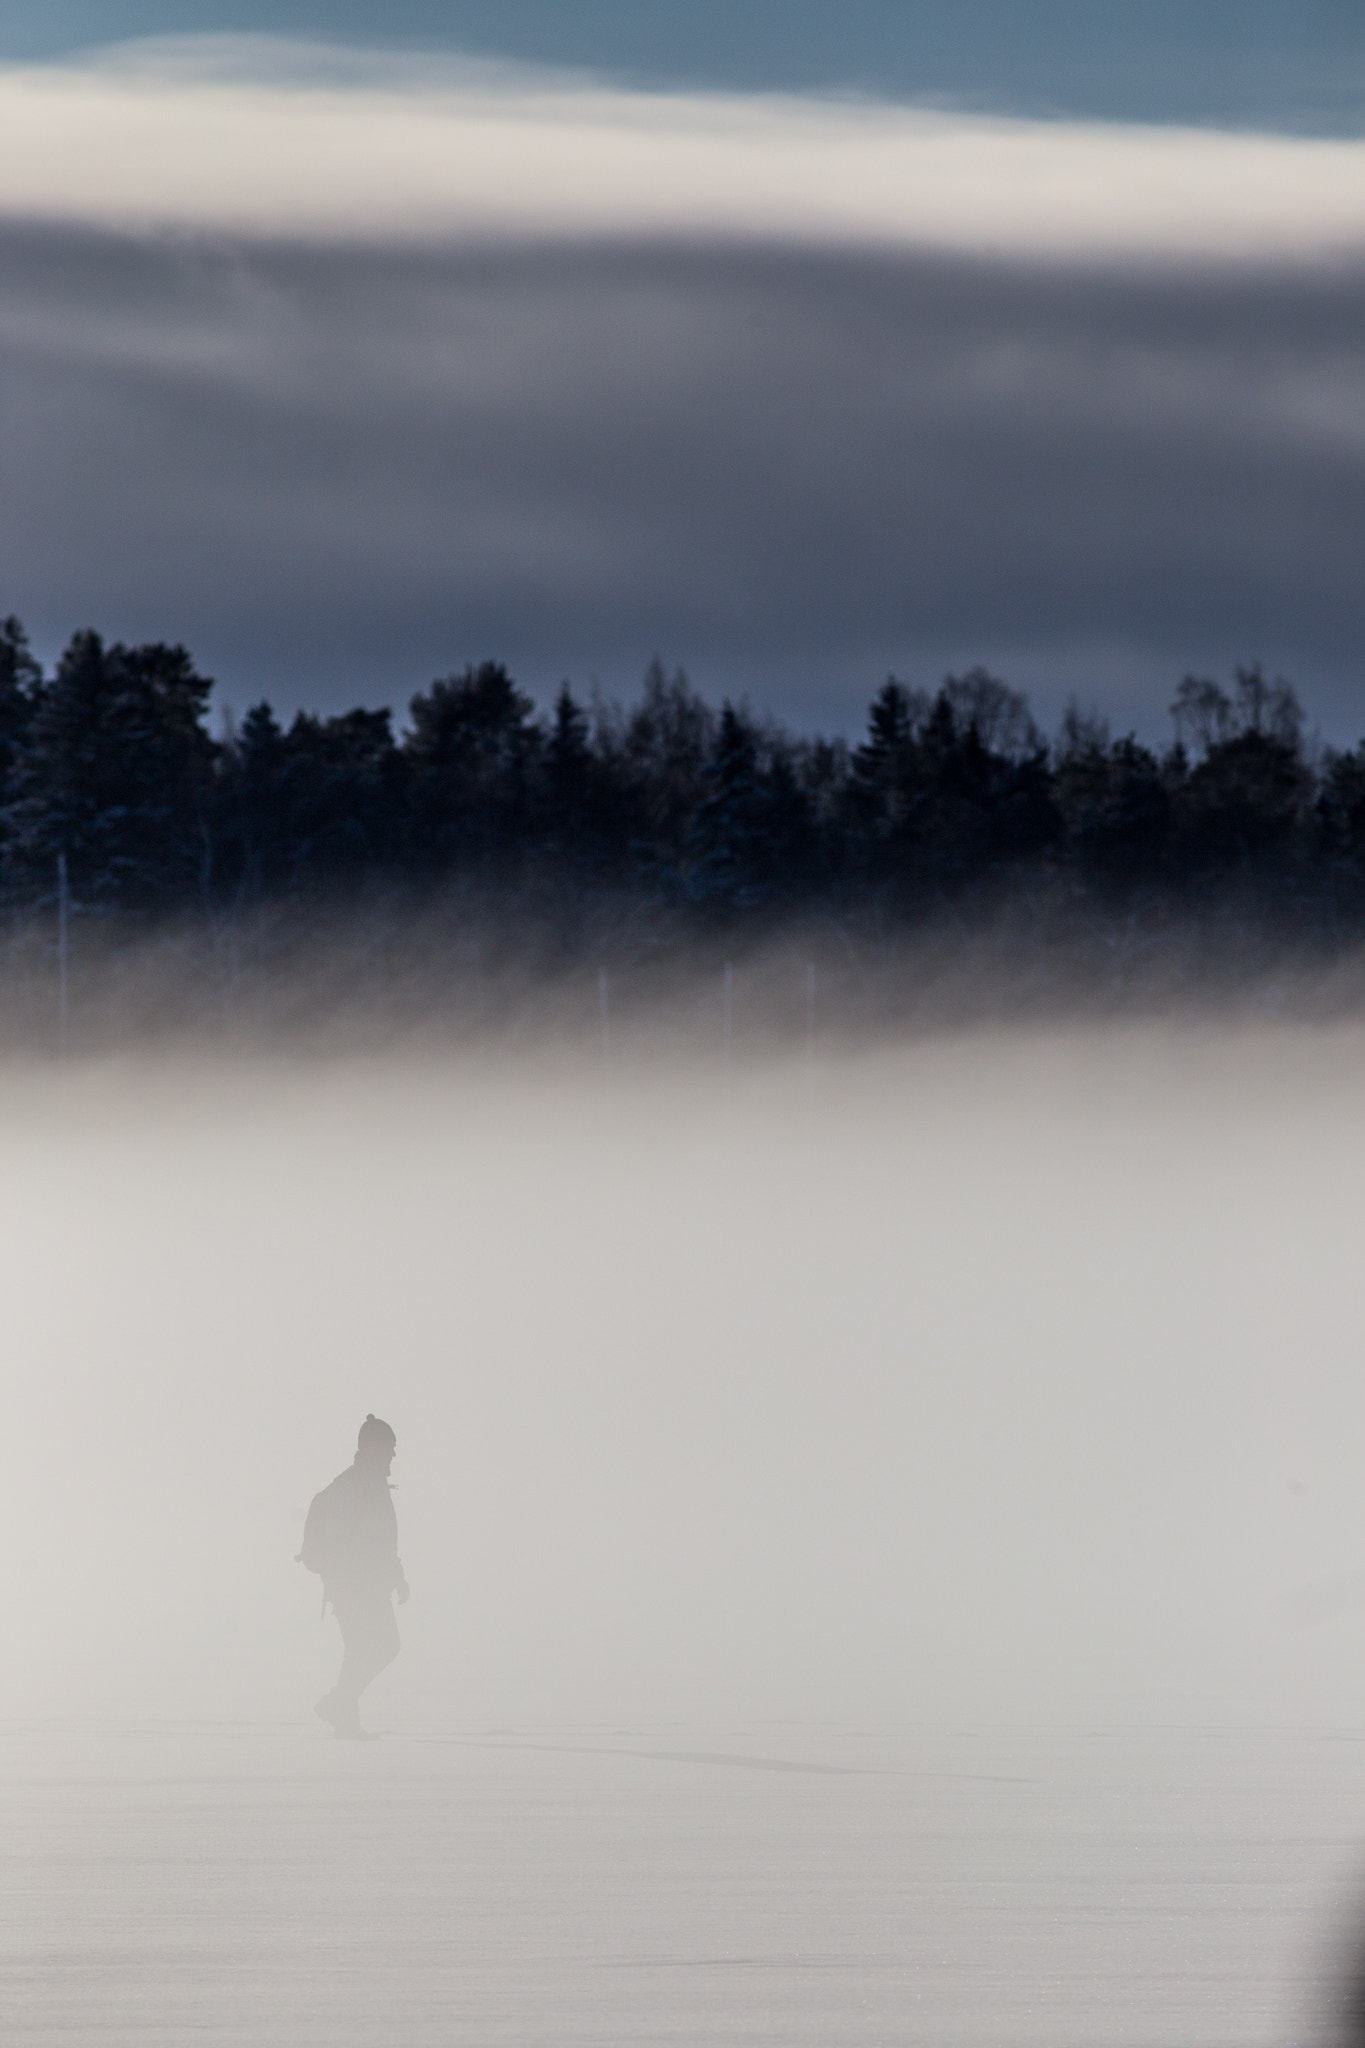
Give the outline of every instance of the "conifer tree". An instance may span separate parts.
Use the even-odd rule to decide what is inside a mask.
[[[402,750],[411,788],[417,864],[440,869],[463,859],[485,869],[519,859],[530,817],[534,774],[542,740],[531,699],[518,689],[503,663],[487,661],[435,682],[410,702],[411,729]]]
[[[849,789],[851,824],[859,842],[860,866],[875,877],[892,874],[902,865],[913,837],[915,808],[922,782],[918,738],[929,707],[925,694],[908,688],[894,677],[889,677],[869,709],[866,739],[853,751]]]
[[[765,837],[765,805],[754,734],[750,721],[727,700],[723,705],[713,753],[705,771],[705,793],[695,808],[686,838],[684,875],[687,894],[693,902],[731,909],[751,907],[761,900],[770,865]]]
[[[11,615],[0,620],[0,810],[8,800],[15,755],[27,732],[43,678],[41,668],[31,652],[27,634],[18,618]]]
[[[264,700],[250,707],[224,748],[218,780],[216,812],[227,867],[238,895],[255,899],[283,882],[287,865],[283,807],[283,776],[288,744],[271,705]]]
[[[284,738],[276,785],[276,811],[285,834],[285,857],[292,880],[317,885],[354,883],[383,873],[397,854],[401,840],[400,763],[392,732],[391,713],[387,707],[376,710],[357,709],[327,718],[299,711]]]
[[[207,885],[211,868],[209,793],[216,749],[202,726],[212,680],[199,674],[185,648],[161,643],[107,646],[89,630],[73,636],[52,678],[35,686],[31,713],[15,750],[6,820],[8,869],[21,885],[46,889],[59,854],[65,855],[72,889],[86,903],[169,904]]]
[[[542,756],[539,840],[545,851],[558,860],[568,860],[579,872],[597,868],[615,852],[619,857],[625,850],[621,829],[625,813],[620,775],[613,775],[614,755],[603,756],[594,745],[588,718],[565,682],[559,692]]]

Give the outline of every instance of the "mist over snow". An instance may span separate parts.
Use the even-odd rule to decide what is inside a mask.
[[[112,1063],[6,1073],[1,1188],[13,1459],[0,1504],[7,1667],[4,1716],[294,1718],[330,1675],[333,1630],[318,1625],[316,1582],[292,1562],[310,1495],[348,1461],[367,1409],[394,1423],[401,1549],[413,1589],[400,1661],[373,1689],[381,1726],[758,1716],[926,1723],[1354,1724],[1365,1670],[1365,1576],[1356,1466],[1364,1419],[1355,1282],[1365,1093],[1357,1028],[983,1032],[817,1063],[615,1071],[540,1058]]]

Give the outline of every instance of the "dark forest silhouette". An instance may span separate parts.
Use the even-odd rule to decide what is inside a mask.
[[[1035,727],[1025,696],[978,668],[927,692],[888,679],[857,743],[795,734],[728,701],[717,710],[655,661],[631,705],[582,704],[566,684],[544,716],[494,660],[439,679],[414,697],[400,736],[387,709],[299,715],[285,728],[264,702],[216,739],[207,728],[211,686],[182,646],[107,644],[92,631],[76,633],[50,676],[40,670],[17,619],[0,622],[0,883],[12,907],[51,902],[59,859],[81,916],[222,915],[263,903],[342,904],[377,890],[428,899],[455,883],[546,906],[608,895],[667,932],[769,930],[791,918],[833,916],[897,930],[947,914],[960,921],[1045,888],[1100,920],[1164,919],[1234,901],[1338,948],[1365,932],[1365,742],[1351,751],[1309,750],[1294,689],[1255,666],[1239,669],[1231,686],[1189,676],[1174,694],[1172,743],[1157,750],[1073,707],[1050,739]]]

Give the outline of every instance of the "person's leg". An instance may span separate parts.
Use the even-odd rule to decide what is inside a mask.
[[[379,1599],[370,1599],[344,1612],[339,1612],[345,1651],[337,1689],[344,1697],[358,1699],[366,1687],[398,1654],[400,1642],[391,1596],[386,1595]]]
[[[398,1653],[400,1642],[391,1596],[334,1602],[344,1646],[342,1668],[333,1692],[317,1705],[316,1711],[341,1733],[360,1733],[359,1702],[361,1693]]]

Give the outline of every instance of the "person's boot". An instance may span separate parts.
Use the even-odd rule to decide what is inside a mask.
[[[315,1713],[330,1724],[339,1737],[361,1737],[364,1733],[359,1717],[357,1701],[342,1696],[334,1689],[316,1702],[314,1709]]]

